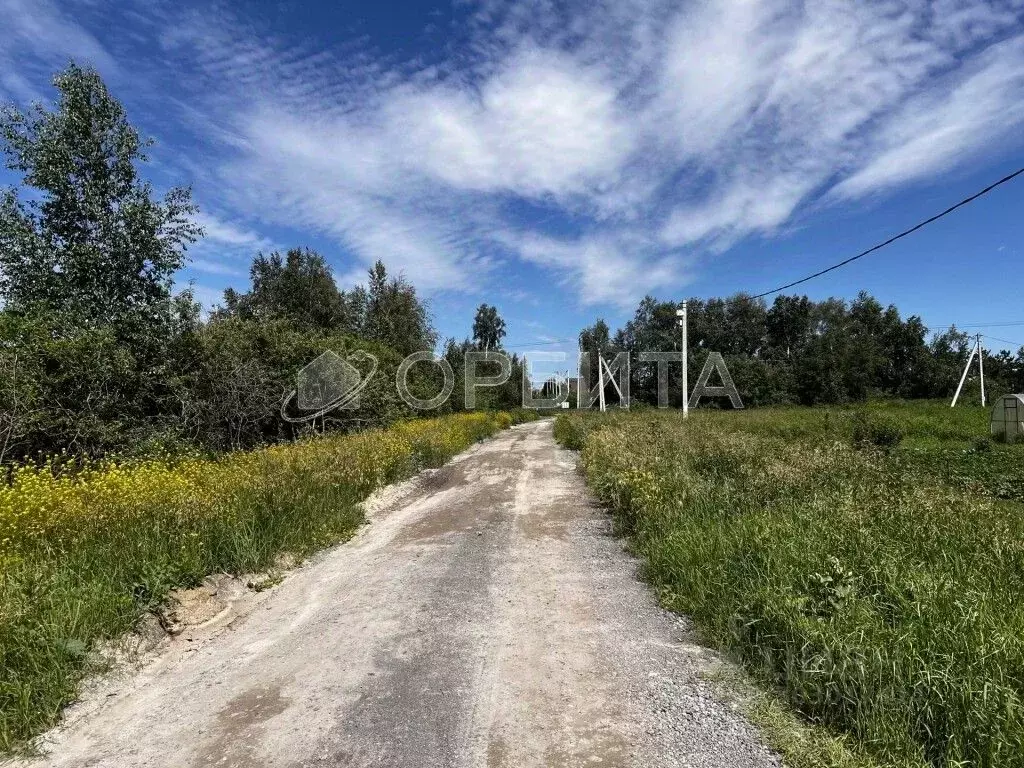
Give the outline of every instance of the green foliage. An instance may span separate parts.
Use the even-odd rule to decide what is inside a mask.
[[[505,322],[498,313],[497,308],[484,303],[478,307],[473,323],[473,339],[479,349],[487,351],[500,349],[502,339],[506,334],[506,326]]]
[[[502,385],[495,387],[481,387],[476,390],[476,408],[486,410],[495,410],[510,411],[521,409],[522,399],[523,361],[515,354],[510,357],[511,371],[509,379]],[[451,367],[455,383],[449,403],[451,408],[456,411],[465,409],[465,365],[466,353],[472,350],[477,350],[477,345],[467,339],[459,343],[450,338],[445,343],[442,356]],[[499,375],[499,367],[498,363],[487,362],[478,364],[478,375],[483,376]]]
[[[306,248],[255,256],[249,293],[226,292],[225,307],[204,323],[188,290],[172,298],[172,275],[183,265],[185,248],[199,236],[188,190],[173,189],[160,201],[138,176],[146,146],[96,72],[73,65],[56,77],[57,105],[52,112],[39,105],[28,115],[11,106],[0,120],[0,137],[10,168],[23,173],[22,194],[9,189],[0,201],[0,369],[0,464],[55,454],[91,458],[107,455],[139,455],[150,449],[180,450],[189,445],[216,450],[248,447],[298,436],[301,432],[375,427],[412,415],[393,387],[399,361],[409,352],[432,348],[435,341],[426,306],[403,277],[390,278],[379,261],[369,273],[369,287],[340,292],[322,256]],[[358,409],[337,413],[301,429],[281,418],[281,407],[301,368],[329,349],[343,356],[359,350],[375,355],[380,366],[361,394]],[[417,366],[408,378],[411,392],[431,396],[442,388],[437,367]]]
[[[865,292],[849,303],[837,298],[814,303],[805,297],[778,296],[771,306],[741,294],[723,299],[688,299],[689,381],[694,383],[710,352],[721,352],[746,406],[798,404],[843,404],[881,396],[897,398],[951,397],[967,358],[971,338],[952,327],[927,341],[928,330],[916,315],[903,319],[893,305],[886,308]],[[682,339],[676,316],[677,303],[642,299],[632,319],[609,340],[608,326],[600,320],[581,334],[581,348],[592,353],[591,371],[596,378],[596,349],[601,347],[606,357],[620,350],[631,353],[631,395],[635,402],[657,404],[656,365],[638,360],[643,351],[679,352]],[[1024,387],[1024,349],[1015,356],[1005,352],[994,355],[986,353],[985,366],[990,391],[1017,391]],[[680,405],[682,371],[677,363],[669,367],[669,404]],[[972,378],[964,397],[973,398],[978,383]]]
[[[401,358],[394,350],[368,340],[346,334],[301,330],[285,319],[258,321],[223,317],[205,325],[194,333],[188,346],[177,391],[181,409],[174,420],[188,440],[214,449],[246,448],[283,439],[291,439],[308,430],[351,429],[384,426],[399,419],[418,415],[401,400],[394,381]],[[281,418],[282,405],[295,387],[299,370],[328,350],[346,359],[359,351],[374,355],[378,366],[359,395],[357,408],[336,411],[310,424],[298,427]],[[433,365],[414,365],[406,379],[412,394],[423,399],[431,397],[443,388],[441,372]],[[366,376],[372,372],[365,364],[360,369]]]
[[[5,458],[11,459],[33,454],[68,453],[94,457],[126,445],[157,428],[148,418],[170,394],[164,379],[169,365],[168,359],[153,361],[150,350],[141,344],[134,347],[125,344],[113,327],[69,327],[57,315],[22,315],[0,312],[0,366],[17,374],[0,385],[9,437]]]
[[[513,422],[515,415],[479,413],[400,424],[386,430],[369,430],[356,435],[317,437],[292,445],[235,453],[215,461],[189,457],[169,462],[159,459],[55,477],[48,471],[23,468],[10,486],[0,487],[0,669],[0,751],[13,750],[55,723],[63,706],[74,700],[81,678],[101,664],[97,650],[136,626],[147,612],[158,612],[172,589],[197,585],[206,574],[221,572],[240,574],[271,570],[269,578],[253,580],[257,588],[268,588],[281,554],[300,557],[348,538],[364,520],[359,502],[375,489],[427,466],[440,466],[457,453]]]
[[[242,295],[230,288],[224,293],[225,306],[218,314],[228,317],[271,320],[286,319],[299,329],[340,332],[352,332],[356,330],[359,316],[358,308],[349,307],[351,298],[339,291],[329,268],[321,255],[309,249],[292,248],[283,256],[276,252],[266,256],[258,254],[251,265],[250,272],[252,290]]]
[[[583,444],[582,461],[590,485],[605,500],[647,564],[646,572],[668,606],[692,616],[708,638],[735,653],[753,673],[777,691],[811,724],[845,736],[853,749],[891,766],[1020,765],[1024,750],[1024,616],[1019,597],[1024,584],[1024,489],[1019,476],[1024,447],[995,444],[980,453],[974,446],[989,428],[984,408],[949,409],[948,404],[884,402],[853,409],[765,409],[735,413],[697,411],[685,422],[677,412],[562,416],[555,431],[567,445]],[[866,426],[869,443],[884,442],[888,451],[854,451],[854,438]]]
[[[978,436],[971,443],[971,449],[976,452],[983,453],[988,453],[992,451],[993,445],[991,436]]]
[[[600,356],[604,356],[606,359],[610,359],[622,348],[622,344],[613,344],[610,338],[610,328],[602,318],[598,318],[593,325],[585,328],[579,334],[578,343],[580,352],[586,356],[586,369],[580,371],[584,376],[588,386],[592,388],[599,380],[598,369]],[[610,392],[606,390],[606,396],[610,396]]]
[[[172,275],[183,265],[184,249],[202,233],[189,219],[195,210],[187,189],[173,189],[157,201],[149,184],[139,180],[135,164],[145,159],[143,142],[96,72],[73,64],[53,79],[59,95],[55,112],[38,105],[28,114],[9,106],[0,117],[0,136],[9,168],[24,175],[24,185],[33,192],[23,200],[11,189],[0,200],[0,278],[8,310],[31,311],[41,307],[76,325],[125,325],[129,334],[167,332]]]
[[[377,261],[369,273],[369,286],[366,301],[366,314],[360,332],[364,336],[394,350],[404,357],[414,352],[433,349],[438,337],[431,325],[427,307],[418,297],[414,287],[402,276],[389,278],[385,266],[381,261]]]
[[[300,330],[361,335],[405,356],[413,352],[432,349],[436,341],[426,304],[417,296],[415,289],[404,277],[389,278],[384,264],[378,260],[368,274],[368,290],[360,286],[348,292],[339,291],[324,258],[312,250],[293,248],[283,257],[278,253],[256,256],[250,270],[252,288],[248,293],[240,294],[229,288],[225,293],[225,305],[214,317],[264,321],[285,320]]]
[[[853,418],[852,441],[854,447],[861,448],[872,446],[882,450],[889,450],[896,447],[901,441],[904,435],[901,426],[892,419],[881,416],[869,416],[864,412],[857,412]]]
[[[526,409],[519,407],[514,407],[507,410],[498,411],[499,414],[507,413],[510,419],[510,425],[516,425],[535,421],[543,417],[537,410],[530,409]]]
[[[169,364],[176,337],[197,319],[188,295],[171,298],[172,274],[183,265],[185,248],[202,233],[190,220],[195,211],[188,189],[172,189],[159,201],[137,172],[147,146],[127,120],[123,110],[94,71],[71,65],[54,79],[59,99],[53,112],[39,105],[27,114],[9,106],[0,117],[0,138],[9,168],[23,174],[24,195],[9,189],[0,201],[0,290],[5,306],[0,316],[0,368],[14,375],[0,390],[4,414],[0,422],[0,462],[37,453],[67,452],[91,457],[123,446],[158,428],[157,418],[169,399]]]

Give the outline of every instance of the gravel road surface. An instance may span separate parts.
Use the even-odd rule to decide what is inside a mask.
[[[700,674],[720,662],[695,642],[686,622],[659,609],[636,576],[637,564],[611,534],[607,515],[594,503],[575,467],[574,455],[555,446],[549,421],[519,426],[473,448],[443,468],[382,492],[368,503],[369,523],[353,540],[307,562],[269,591],[243,596],[229,611],[168,643],[141,670],[99,683],[43,743],[49,755],[31,765],[262,768],[325,766],[409,768],[485,767],[489,768],[703,766],[741,768],[779,765],[754,730],[734,709],[716,699]]]

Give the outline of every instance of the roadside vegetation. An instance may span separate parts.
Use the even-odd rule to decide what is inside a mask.
[[[251,257],[248,290],[227,289],[219,306],[200,308],[190,287],[176,282],[205,233],[190,188],[171,188],[159,195],[144,174],[150,148],[96,72],[73,64],[55,76],[53,104],[0,110],[0,150],[19,183],[0,192],[0,746],[10,750],[55,721],[104,642],[131,628],[175,587],[189,586],[210,573],[265,570],[282,553],[301,555],[347,537],[361,521],[357,503],[378,486],[444,460],[517,417],[465,413],[463,364],[469,350],[501,350],[507,328],[495,307],[481,303],[472,322],[472,339],[441,341],[416,287],[377,261],[362,286],[338,287],[328,258],[300,245]],[[711,638],[731,649],[807,718],[850,738],[863,750],[895,765],[1012,764],[1021,761],[1022,616],[1016,605],[1023,579],[1021,450],[988,442],[981,412],[901,404],[827,410],[789,408],[744,413],[696,412],[687,424],[665,412],[559,417],[558,436],[581,450],[589,480],[632,538],[666,604],[694,615]],[[946,397],[956,386],[971,339],[954,328],[929,336],[923,322],[862,294],[851,302],[780,295],[771,306],[748,296],[689,300],[690,382],[712,350],[723,354],[747,405],[817,405],[863,401],[869,397]],[[598,355],[629,354],[634,402],[657,403],[657,370],[640,362],[640,352],[678,350],[677,303],[648,297],[615,335],[601,320],[579,334],[595,380]],[[299,370],[328,349],[347,359],[366,351],[379,361],[355,408],[300,424],[286,417]],[[401,359],[422,350],[439,350],[455,376],[452,396],[423,422],[393,386]],[[991,390],[1024,389],[1024,350],[984,356]],[[477,391],[477,407],[493,413],[520,404],[523,360],[513,355],[509,381]],[[411,393],[426,400],[443,388],[439,366],[419,363],[408,374]],[[669,403],[678,403],[681,369],[669,366]]]
[[[854,752],[890,766],[1007,766],[1024,764],[1024,460],[1024,445],[1003,445],[987,439],[987,410],[935,403],[894,402],[832,409],[787,408],[740,412],[696,410],[686,422],[675,412],[648,410],[601,415],[562,415],[555,430],[563,445],[582,450],[581,463],[591,488],[611,507],[620,528],[644,562],[647,576],[666,606],[692,616],[708,640],[727,650],[806,719],[843,739]]]
[[[9,751],[56,722],[62,707],[74,698],[81,679],[100,662],[94,652],[99,645],[131,630],[147,612],[159,609],[171,589],[195,586],[210,572],[247,573],[268,570],[283,553],[298,558],[348,538],[364,520],[359,503],[376,489],[427,467],[437,467],[474,443],[517,421],[533,418],[532,412],[464,414],[400,423],[388,429],[316,438],[301,443],[230,454],[218,460],[191,457],[147,460],[121,465],[102,465],[54,475],[49,467],[18,469],[11,484],[0,487],[0,704],[0,749]]]
[[[368,271],[365,284],[339,288],[325,256],[301,246],[251,256],[249,290],[226,289],[219,306],[201,308],[180,275],[194,247],[216,248],[203,239],[202,220],[189,188],[172,188],[160,196],[144,176],[150,147],[96,72],[73,64],[54,78],[55,103],[23,110],[13,105],[0,107],[0,152],[20,183],[0,191],[0,470],[57,456],[84,459],[143,457],[160,451],[214,453],[286,442],[314,433],[381,427],[418,414],[399,397],[394,380],[401,360],[413,352],[439,349],[456,376],[452,397],[431,415],[463,411],[463,360],[467,350],[500,348],[506,325],[493,307],[481,305],[472,324],[474,339],[439,341],[428,306],[405,276],[392,274],[379,260]],[[282,403],[296,384],[296,373],[328,349],[347,359],[358,351],[373,354],[379,364],[354,407],[299,426],[282,417]],[[481,389],[476,405],[495,411],[520,405],[521,361],[513,356],[513,372],[506,386]],[[407,374],[411,393],[426,400],[442,389],[442,375],[437,365],[417,364]]]
[[[475,413],[465,413],[462,361],[467,350],[500,349],[506,326],[495,308],[480,305],[470,341],[438,343],[428,306],[410,282],[378,262],[369,269],[366,284],[340,290],[323,255],[302,247],[252,256],[249,290],[226,289],[221,305],[202,311],[189,287],[174,284],[203,233],[190,188],[172,188],[159,195],[143,174],[150,146],[95,71],[72,64],[54,77],[55,103],[0,108],[0,151],[20,184],[0,191],[0,748],[9,751],[54,723],[98,658],[97,650],[133,628],[146,612],[158,612],[171,589],[196,585],[207,574],[256,572],[271,568],[281,555],[300,556],[347,538],[363,519],[358,505],[372,490],[424,467],[438,466],[474,442],[532,413],[502,413],[519,405],[520,359],[507,385],[480,390]],[[328,350],[352,361],[356,352],[369,353],[378,361],[353,407],[302,423],[293,422],[298,371]],[[399,364],[409,353],[439,348],[455,375],[453,396],[426,419],[402,400],[394,384]],[[420,363],[408,373],[411,394],[426,400],[443,388],[439,366]]]

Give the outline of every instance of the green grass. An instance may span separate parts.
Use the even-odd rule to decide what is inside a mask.
[[[627,414],[561,416],[555,434],[568,447],[582,448],[582,466],[592,487],[612,508],[619,525],[646,562],[646,573],[667,606],[692,616],[709,640],[728,650],[804,719],[878,764],[897,766],[1024,766],[1024,446],[999,445],[987,439],[987,410],[934,403],[878,403],[859,408],[754,410],[746,412],[695,411],[685,423],[677,413],[646,411]]]
[[[134,628],[147,611],[157,610],[172,589],[193,586],[209,573],[271,572],[253,582],[254,589],[267,589],[281,576],[272,570],[283,553],[299,557],[349,538],[364,520],[359,502],[375,489],[427,467],[439,466],[474,443],[533,413],[467,414],[400,424],[390,428],[229,455],[221,459],[157,460],[62,477],[25,468],[0,494],[0,751],[24,751],[32,737],[57,722],[64,705],[75,699],[82,678],[103,666],[95,650]]]

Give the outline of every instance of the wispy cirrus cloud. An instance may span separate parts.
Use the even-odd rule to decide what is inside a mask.
[[[231,130],[245,139],[222,176],[239,186],[233,201],[248,210],[327,232],[367,261],[384,257],[428,288],[462,288],[502,259],[519,259],[551,269],[576,290],[581,302],[628,305],[644,292],[685,284],[700,253],[724,249],[750,234],[772,234],[813,202],[864,197],[936,175],[1019,134],[1024,117],[1022,8],[1016,3],[791,3],[780,0],[710,1],[682,5],[553,4],[478,5],[467,23],[466,57],[417,66],[406,62],[379,69],[357,58],[284,56],[287,68],[253,91],[252,75],[280,58],[273,45],[259,47],[252,39],[220,47],[219,74],[245,71]],[[518,201],[572,223],[568,234],[547,229],[541,216],[522,216]]]
[[[260,252],[268,252],[282,249],[274,241],[249,228],[222,216],[215,215],[207,210],[201,210],[194,220],[203,228],[204,235],[188,252],[187,266],[191,271],[209,275],[232,278],[245,278],[248,274],[248,268],[253,256]],[[211,293],[208,289],[203,295],[204,305],[208,305]]]
[[[293,227],[334,239],[367,265],[379,257],[429,290],[466,290],[504,264],[524,262],[550,271],[586,304],[629,305],[645,292],[677,288],[691,279],[702,257],[753,235],[770,236],[813,208],[884,194],[1021,145],[1024,110],[1024,4],[1019,0],[888,0],[884,2],[759,0],[503,2],[460,3],[449,47],[415,58],[380,53],[361,39],[329,47],[287,37],[233,11],[161,5],[157,44],[165,66],[182,80],[177,119],[208,148],[201,172],[220,193],[219,204],[243,220]],[[207,225],[216,247],[258,250],[259,235]]]
[[[1017,36],[989,48],[951,77],[947,87],[924,91],[900,106],[870,139],[871,145],[866,162],[833,189],[835,196],[851,198],[883,191],[940,172],[946,168],[972,160],[978,156],[1010,142],[1019,135],[1024,116],[1024,36]]]
[[[250,255],[257,251],[268,251],[276,248],[275,243],[252,229],[213,214],[206,210],[202,210],[194,217],[195,223],[202,227],[205,241],[214,245],[232,250],[242,250]]]
[[[0,0],[0,17],[3,27],[0,37],[0,100],[12,99],[20,101],[41,100],[44,94],[39,87],[39,78],[48,79],[54,68],[65,64],[69,58],[76,58],[97,66],[110,76],[114,75],[118,70],[113,58],[92,33],[75,20],[74,16],[49,0]]]

